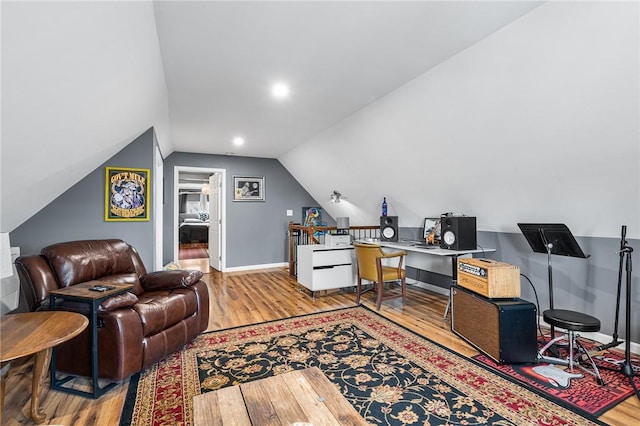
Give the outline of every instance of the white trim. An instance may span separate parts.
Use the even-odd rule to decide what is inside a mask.
[[[220,236],[221,240],[221,268],[223,273],[226,269],[226,209],[227,205],[226,200],[226,169],[186,166],[174,166],[174,187],[173,196],[174,206],[173,229],[173,254],[174,262],[178,263],[178,248],[179,242],[178,233],[179,211],[178,195],[179,191],[179,172],[190,172],[217,173],[221,174],[221,180],[220,201],[221,207],[220,218],[222,223]]]
[[[444,288],[427,283],[421,281],[413,280],[415,282],[409,282],[409,280],[407,280],[407,284],[415,286],[435,293],[443,295],[448,297],[450,292],[449,293],[449,289]]]
[[[281,263],[277,263],[257,265],[251,265],[241,266],[237,267],[225,268],[223,272],[229,272],[250,271],[260,269],[268,269],[277,268],[288,267],[288,262],[283,262]]]
[[[153,198],[152,196],[153,207],[152,211],[154,223],[154,259],[153,270],[156,271],[162,270],[163,266],[163,220],[163,197],[164,161],[154,133],[154,165],[152,177],[153,177]]]

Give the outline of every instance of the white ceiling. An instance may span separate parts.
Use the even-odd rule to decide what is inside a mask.
[[[169,98],[172,142],[176,150],[201,153],[223,154],[231,152],[237,155],[276,158],[480,40],[537,6],[540,2],[514,1],[436,1],[382,2],[378,1],[332,2],[189,2],[161,1],[155,3],[155,16]],[[278,101],[269,96],[269,86],[278,79],[290,83],[292,92],[289,99]],[[235,135],[243,135],[247,143],[241,148],[232,147],[231,141]]]
[[[149,128],[154,127],[163,156],[178,151],[277,158],[383,96],[391,92],[543,3],[517,1],[370,1],[289,2],[279,1],[201,1],[1,2],[2,59],[1,232],[13,230]],[[292,92],[289,99],[278,102],[268,96],[269,84],[280,79],[289,82]],[[241,149],[231,146],[232,137],[242,134],[247,142]]]

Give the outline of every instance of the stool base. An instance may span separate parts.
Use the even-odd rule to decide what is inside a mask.
[[[605,384],[594,361],[589,353],[579,341],[579,336],[575,331],[567,330],[566,333],[553,339],[538,351],[538,361],[567,366],[573,374],[574,369],[574,365],[595,377],[598,384],[603,385]],[[563,339],[568,340],[568,349],[569,353],[567,358],[560,358],[545,356],[544,353],[554,344]],[[591,370],[583,366],[581,362],[585,355],[591,366]]]

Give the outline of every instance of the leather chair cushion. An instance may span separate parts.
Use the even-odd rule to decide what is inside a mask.
[[[172,270],[170,271],[159,271],[150,273],[145,275],[140,278],[140,282],[145,291],[161,290],[166,289],[171,289],[183,287],[186,288],[196,283],[202,278],[203,274],[201,271],[191,270]]]
[[[401,269],[399,274],[398,272],[398,268],[396,267],[383,266],[382,269],[383,277],[383,281],[391,281],[400,279],[405,277],[406,273],[404,269]]]
[[[164,358],[169,354],[178,350],[187,343],[195,338],[198,333],[198,319],[197,315],[193,315],[180,322],[156,334],[144,338],[143,344],[144,350],[143,369],[148,367]]]
[[[85,241],[77,241],[70,243],[59,243],[43,248],[41,254],[47,258],[62,287],[68,286],[83,282],[95,280],[108,276],[136,275],[137,272],[133,261],[129,245],[122,240],[89,240]]]
[[[198,306],[196,293],[189,289],[170,290],[146,292],[140,295],[138,303],[133,308],[139,315],[142,324],[144,337],[150,336],[168,328],[174,325],[195,313]]]

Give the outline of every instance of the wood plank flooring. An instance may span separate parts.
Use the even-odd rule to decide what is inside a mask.
[[[355,294],[349,291],[337,291],[324,295],[320,291],[314,301],[308,291],[301,291],[295,280],[289,277],[287,270],[283,268],[249,272],[223,273],[215,272],[207,273],[204,278],[210,289],[210,314],[209,331],[346,307],[355,306]],[[407,303],[403,306],[400,299],[385,301],[380,311],[382,315],[402,325],[467,356],[476,355],[477,351],[452,333],[448,321],[442,320],[447,301],[446,297],[412,286],[408,286]],[[46,378],[41,393],[41,407],[47,416],[44,425],[98,425],[103,426],[118,425],[120,415],[128,386],[128,379],[97,400],[90,399],[50,390]],[[28,358],[21,362],[13,362],[6,385],[6,392],[2,425],[32,424],[28,417],[30,404],[32,359]],[[636,397],[630,397],[599,419],[611,425],[623,425],[640,424],[640,402]],[[363,298],[363,304],[370,308],[376,309],[372,293],[367,293]],[[193,262],[182,266],[191,268],[208,267]]]

